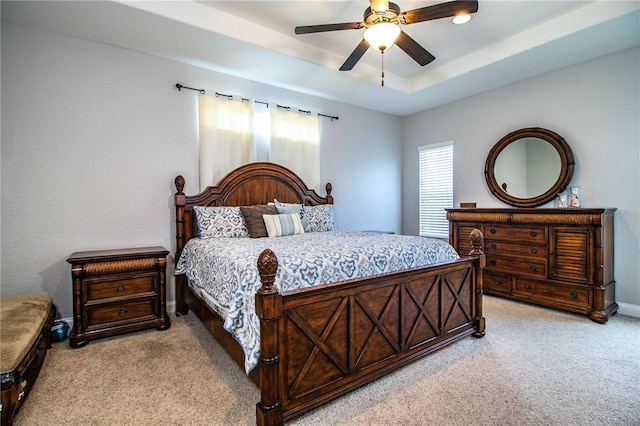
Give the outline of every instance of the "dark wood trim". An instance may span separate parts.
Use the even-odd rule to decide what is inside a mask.
[[[536,207],[547,203],[555,199],[558,194],[564,191],[569,184],[573,175],[575,162],[571,148],[565,140],[558,134],[550,130],[536,127],[517,130],[506,135],[490,150],[485,163],[484,173],[486,182],[492,194],[497,198],[507,204],[516,207]],[[558,177],[555,183],[545,192],[541,195],[529,198],[519,198],[505,192],[500,186],[496,180],[494,172],[495,163],[502,150],[510,144],[520,139],[529,137],[543,139],[554,147],[560,157],[561,165],[561,169]]]

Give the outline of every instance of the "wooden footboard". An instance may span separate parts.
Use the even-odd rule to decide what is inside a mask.
[[[475,256],[445,264],[288,292],[281,295],[273,285],[278,260],[273,252],[265,249],[258,261],[262,285],[256,297],[256,312],[261,321],[260,401],[257,405],[257,425],[277,425],[386,374],[468,335],[483,337],[485,324],[482,312],[482,271],[485,256],[479,251]]]

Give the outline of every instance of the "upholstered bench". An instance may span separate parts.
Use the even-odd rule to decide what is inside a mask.
[[[19,296],[0,298],[1,403],[1,419],[2,425],[11,425],[15,415],[31,389],[40,371],[46,352],[51,346],[50,334],[56,310],[50,296]]]

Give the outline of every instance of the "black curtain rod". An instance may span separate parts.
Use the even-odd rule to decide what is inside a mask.
[[[192,91],[197,91],[201,94],[205,94],[205,89],[199,89],[185,86],[177,82],[175,86],[180,92],[183,89],[194,90]],[[332,116],[319,113],[317,114],[323,117],[330,118],[333,122],[333,120],[337,120],[340,118],[337,116]],[[216,92],[214,96],[222,96],[231,99],[234,97],[230,95],[223,94]],[[276,104],[278,108],[281,108],[289,110],[291,109],[291,107],[282,105]],[[254,100],[255,103],[263,104],[268,106],[270,104],[264,101]],[[299,109],[299,112],[305,113],[309,115],[311,114],[311,111]],[[242,98],[243,101],[250,101],[246,98]]]

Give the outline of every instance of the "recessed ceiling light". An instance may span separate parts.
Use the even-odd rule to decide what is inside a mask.
[[[471,15],[467,13],[462,13],[455,15],[452,20],[453,23],[459,25],[464,24],[470,21],[471,19]]]

